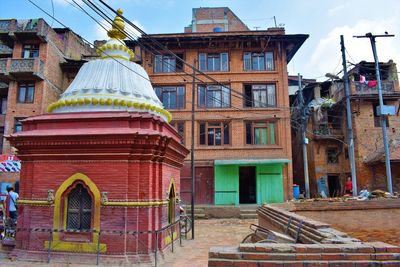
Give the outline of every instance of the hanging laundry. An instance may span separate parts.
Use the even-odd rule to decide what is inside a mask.
[[[25,19],[23,20],[17,20],[17,26],[18,30],[22,30],[23,32],[26,28],[26,27],[30,21],[31,20]]]
[[[366,84],[367,80],[366,82],[366,77],[364,75],[360,75],[360,80],[358,81],[362,84]]]
[[[376,87],[377,83],[377,81],[375,80],[371,80],[367,82],[369,83],[367,84],[369,88],[371,88]]]

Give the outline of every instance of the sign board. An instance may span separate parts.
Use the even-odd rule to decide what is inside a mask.
[[[21,168],[21,164],[19,159],[14,155],[0,155],[0,172],[19,172]]]
[[[383,105],[381,110],[380,106],[377,106],[376,109],[377,115],[380,116],[381,114],[384,115],[394,116],[396,112],[396,110],[395,106],[389,105]]]

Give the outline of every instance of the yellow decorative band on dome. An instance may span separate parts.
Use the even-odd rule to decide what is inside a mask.
[[[107,50],[119,50],[128,53],[130,57],[130,59],[131,61],[134,57],[134,52],[130,49],[124,45],[122,44],[111,44],[107,43],[103,45],[96,49],[97,54],[100,55]],[[106,56],[108,56],[107,54]]]
[[[106,59],[110,58],[119,59],[129,60],[129,58],[123,56],[117,55],[111,55],[113,56],[109,55],[111,56],[102,56],[101,59]]]
[[[138,109],[138,110],[142,110],[154,112],[166,117],[168,122],[170,122],[172,118],[171,113],[164,109],[153,105],[144,103],[136,102],[128,100],[105,98],[98,99],[93,97],[94,98],[83,97],[85,98],[63,99],[59,100],[49,105],[47,109],[49,113],[50,113],[59,108],[67,106],[95,105],[110,106],[112,105]]]

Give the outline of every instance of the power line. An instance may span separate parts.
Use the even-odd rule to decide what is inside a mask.
[[[84,3],[90,7],[94,11],[109,23],[112,24],[112,19],[104,13],[106,12],[109,14],[111,13],[104,9],[105,8],[97,7],[91,0],[84,0]],[[236,91],[231,88],[229,88],[231,92],[233,92],[239,95],[231,94],[230,95],[246,101],[251,103],[258,102],[263,106],[264,102],[252,99],[250,99],[245,95],[240,92]],[[137,42],[139,46],[155,56],[156,54],[149,49],[145,47],[146,42],[142,44],[138,38]],[[158,41],[153,39],[154,38],[149,37],[151,41],[158,43],[161,48],[171,54],[174,55],[172,51],[163,47]],[[120,17],[126,20],[129,24],[134,25],[135,29],[143,34],[148,35],[138,27],[125,19],[123,16]],[[175,56],[176,59],[180,60],[187,65],[192,66],[179,57]],[[226,85],[222,84],[218,81],[214,80],[222,87],[226,87]],[[286,107],[274,106],[274,108],[292,108],[290,107]],[[188,73],[183,70],[184,73],[192,77],[193,74]],[[203,84],[207,83],[202,80],[195,78]],[[105,5],[115,13],[117,12],[107,5]],[[204,73],[205,77],[211,78],[210,76]],[[139,38],[141,37],[134,33],[132,34]],[[132,36],[128,36],[131,40],[134,39]],[[178,73],[176,74],[182,76],[185,81],[185,77]],[[100,24],[97,20],[92,17],[96,22]],[[270,39],[270,35],[267,43],[267,45]],[[165,62],[169,65],[172,63]],[[124,30],[128,32],[128,29]],[[150,48],[154,48],[151,45]],[[160,55],[161,53],[157,54]],[[195,70],[199,71],[198,69]]]
[[[120,17],[126,22],[133,27],[149,40],[155,44],[164,51],[175,57],[175,58],[179,60],[185,65],[189,67],[205,77],[214,83],[221,86],[222,86],[226,87],[218,81],[212,77],[181,58],[172,51],[167,48],[157,40],[153,38],[146,33],[141,29],[125,17],[125,16],[121,15]],[[115,14],[119,14],[114,9],[102,0],[99,0],[100,2]],[[231,91],[239,95],[239,96],[246,97],[246,96],[242,94],[242,93],[231,88],[230,89]],[[90,0],[84,0],[90,2],[94,5]],[[231,94],[235,97],[239,97],[233,94]],[[254,101],[252,102],[258,102],[256,101],[252,100]],[[187,74],[190,75],[192,74]]]
[[[58,23],[63,26],[63,27],[68,28],[68,27],[56,18],[50,14],[46,11],[31,0],[26,0],[28,1],[33,5],[44,13],[48,16],[52,18]],[[112,57],[108,57],[112,59],[134,73],[146,80],[150,82],[152,82],[148,78],[142,75],[124,64],[118,60]],[[83,37],[81,37],[84,41],[93,46],[95,45]],[[110,56],[112,55],[108,55],[106,52],[102,52],[108,56]]]
[[[57,19],[56,20],[55,16],[51,15],[31,0],[28,0],[30,3],[50,17],[63,26],[63,27],[68,28],[68,27]],[[254,110],[250,109],[237,108],[237,107],[231,105],[231,107],[235,108],[239,111],[246,112],[251,111],[252,113],[253,114],[262,115],[262,119],[266,117],[266,114],[264,113],[255,112]],[[342,142],[342,143],[347,145],[346,143],[341,140],[337,138],[331,137],[326,136],[328,135],[319,134],[306,130],[309,134],[317,136],[322,136],[329,139],[333,139]],[[274,116],[270,116],[266,119],[270,119],[275,118],[281,120],[285,120],[289,119],[294,123],[299,124],[297,121],[289,117],[281,117],[277,118]],[[136,74],[150,82],[152,82],[150,80],[136,72],[127,66],[121,63],[120,61],[116,60],[116,62],[117,62]],[[228,119],[236,119],[222,114],[218,114],[218,116],[224,117]],[[273,107],[276,108],[287,108],[295,110],[297,108],[293,107]],[[205,108],[204,110],[200,109],[197,110],[200,111],[209,111],[211,112],[215,110],[210,110]],[[93,45],[91,42],[86,39],[82,37],[83,40],[88,43],[92,45]],[[248,117],[246,118],[241,118],[243,119],[247,119],[251,120],[255,118],[253,117]],[[361,143],[358,143],[368,149],[370,148]],[[69,1],[65,0],[68,3],[73,6]],[[213,98],[216,99],[214,100],[221,101],[220,99]],[[282,110],[283,114],[287,111]],[[202,83],[205,84],[205,82],[201,80]],[[325,76],[319,76],[321,77],[316,77],[318,78],[323,77]],[[293,128],[297,128],[293,125],[292,126]],[[242,98],[240,99],[244,100],[246,99]],[[207,75],[205,74],[205,76],[209,76]],[[186,101],[187,103],[190,101]],[[247,100],[250,101],[252,100]],[[183,120],[178,120],[181,121]]]
[[[98,14],[100,14],[96,12],[99,11],[102,13],[101,17],[111,24],[110,20],[111,22],[112,20],[108,16],[99,10],[99,8],[95,8],[94,10],[91,6],[94,4],[89,1],[84,0],[84,3],[88,5],[92,10]],[[100,23],[87,12],[74,0],[71,0],[77,5],[88,15],[101,26],[106,30]],[[225,103],[221,100],[217,98],[215,98],[209,95],[206,95],[207,99],[210,98],[214,100],[216,100],[220,102],[222,107]],[[153,55],[155,55],[155,54],[144,46],[140,46]],[[242,109],[236,107],[230,104],[229,108],[230,107],[243,111],[242,110]],[[205,84],[205,82],[197,78],[202,84]],[[253,100],[247,100],[245,101],[254,102],[254,100]],[[187,75],[192,76],[192,75],[186,72],[185,72]],[[221,85],[225,88],[228,88],[224,85]],[[265,104],[263,102],[259,101],[257,101],[263,104]],[[230,91],[234,91],[230,88],[229,87]],[[88,3],[86,2],[90,2],[90,6]],[[241,98],[239,99],[243,100],[245,99]],[[131,38],[133,37],[126,35]],[[181,76],[183,75],[177,74]],[[229,95],[233,95],[234,96],[235,95],[231,94]],[[122,42],[121,40],[118,41]],[[171,63],[166,62],[169,64]]]
[[[98,7],[93,3],[89,0],[84,0],[85,4],[109,23],[112,24],[112,19],[105,14],[106,10],[105,12],[101,11],[99,7]],[[234,90],[231,88],[229,88],[231,92],[235,93],[240,95],[240,96],[230,93],[231,96],[239,98],[240,100],[244,100],[251,103],[258,102],[262,104],[260,105],[264,105],[265,103],[261,101],[250,99],[246,96],[239,92]],[[153,52],[149,49],[145,47],[145,43],[141,44],[141,43],[138,39],[137,43],[143,48],[150,53],[155,56],[155,53]],[[196,80],[200,81],[201,83],[206,85],[206,83],[202,80],[196,77]],[[274,108],[281,108],[290,109],[290,107],[284,107],[274,106]],[[218,82],[219,85],[225,88],[227,88],[225,84],[220,84],[222,83]],[[187,71],[182,71],[187,75],[192,77],[192,74],[185,72]],[[128,36],[132,41],[133,37],[128,33]],[[237,108],[231,105],[229,106],[237,109],[242,110],[241,108]],[[178,73],[177,74],[181,76],[182,76],[184,80],[186,78],[184,77]],[[97,23],[99,23],[97,20],[92,17]],[[172,53],[173,52],[167,49],[168,52]],[[172,65],[168,62],[165,62],[169,65]],[[181,58],[177,57],[178,61]],[[215,98],[214,98],[214,100],[220,100]],[[133,35],[137,35],[133,33]],[[80,4],[75,3],[78,5]],[[127,31],[128,29],[124,30]],[[210,98],[209,95],[208,98]],[[101,14],[98,13],[100,12]],[[154,47],[149,47],[152,48]]]
[[[239,108],[232,105],[226,108],[233,108],[239,111],[243,112],[252,111],[253,114],[262,115],[264,119],[267,115],[264,113],[255,112],[254,110],[250,109]],[[32,1],[28,0],[30,2],[38,8],[43,12],[54,19],[63,26],[68,27],[52,16],[50,15],[45,11],[34,3]],[[87,13],[76,1],[72,0],[79,8],[81,10],[86,14],[89,16],[98,23],[106,30],[103,25],[102,25],[92,16]],[[291,119],[288,117],[280,117],[276,119],[284,120],[289,119]],[[220,114],[218,115],[229,119],[232,119],[232,117],[227,116]],[[213,100],[220,101],[222,104],[222,100],[221,100],[217,98],[213,98]],[[277,118],[274,116],[269,114],[269,118]],[[252,102],[251,101],[251,100],[240,98],[240,99],[248,101]],[[92,44],[90,42],[83,38],[81,38],[90,44]],[[150,80],[144,77],[141,77],[149,81],[151,82]],[[204,85],[205,81],[200,80]],[[206,109],[203,111],[214,111],[212,110],[206,110]],[[312,134],[316,135],[316,133],[309,132]],[[137,73],[129,68],[129,69],[137,74],[139,73]],[[66,1],[72,5],[69,1],[65,0]],[[247,119],[251,119],[254,117],[251,117]],[[197,109],[201,111],[203,109]],[[118,60],[117,62],[121,64]],[[285,107],[283,108],[287,108],[289,107]],[[284,112],[285,114],[285,111],[281,111]],[[294,121],[295,122],[297,123],[298,122]]]

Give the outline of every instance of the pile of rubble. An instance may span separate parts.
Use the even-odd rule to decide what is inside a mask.
[[[293,199],[290,201],[299,202],[311,202],[316,201],[337,202],[342,202],[355,200],[360,201],[362,201],[374,199],[396,199],[400,198],[398,193],[396,192],[393,194],[390,193],[379,189],[371,191],[371,192],[366,189],[360,191],[358,196],[357,197],[351,196],[353,195],[346,194],[340,197],[327,197],[325,196],[321,198],[317,198],[305,199],[303,194],[300,194],[299,198],[297,199]]]

